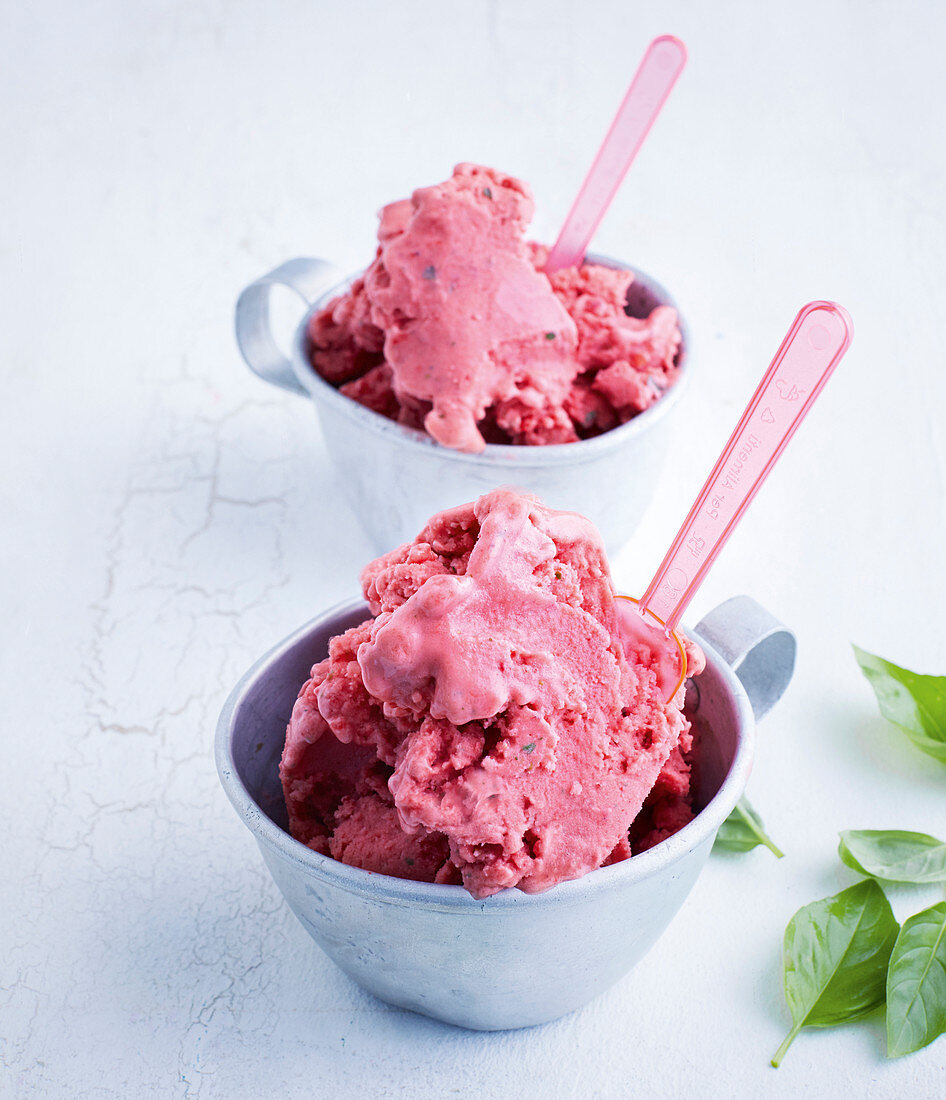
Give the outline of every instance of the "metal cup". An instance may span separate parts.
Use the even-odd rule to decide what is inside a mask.
[[[698,766],[694,768],[697,816],[677,833],[640,855],[534,895],[511,889],[477,901],[463,887],[411,882],[350,867],[309,850],[286,832],[286,812],[277,771],[292,704],[313,663],[326,656],[329,639],[365,619],[370,612],[360,600],[339,605],[302,627],[254,665],[234,688],[220,716],[216,737],[216,766],[228,797],[257,840],[264,859],[290,907],[316,942],[351,979],[383,1000],[456,1025],[481,1030],[517,1028],[548,1022],[580,1007],[619,980],[656,941],[690,891],[710,851],[718,829],[742,794],[751,765],[756,720],[781,696],[793,673],[795,636],[750,598],[742,595],[719,606],[692,632],[706,651],[707,668],[691,685],[687,708],[700,729]]]
[[[611,555],[621,549],[636,528],[652,496],[668,450],[669,415],[679,400],[687,375],[688,334],[680,318],[682,340],[678,363],[683,369],[675,385],[653,405],[623,425],[590,440],[549,446],[487,445],[482,454],[470,455],[442,446],[424,432],[406,428],[344,396],[319,376],[309,362],[307,328],[311,315],[349,287],[354,278],[342,279],[338,270],[324,260],[301,258],[286,262],[244,289],[237,302],[235,320],[237,340],[246,363],[260,378],[293,393],[312,397],[337,477],[356,516],[380,553],[412,539],[432,515],[506,483],[531,491],[552,508],[582,512],[596,524]],[[296,332],[289,359],[278,348],[270,326],[269,294],[277,284],[294,290],[308,306]],[[627,308],[633,316],[646,317],[658,305],[676,305],[665,289],[647,275],[603,256],[588,256],[594,262],[635,271]]]

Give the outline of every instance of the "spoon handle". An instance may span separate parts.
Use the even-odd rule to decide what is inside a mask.
[[[588,244],[684,66],[687,57],[684,43],[672,36],[660,36],[650,44],[568,215],[558,238],[550,252],[544,270],[548,274],[565,267],[578,265],[584,257]]]
[[[851,319],[841,305],[817,300],[802,307],[654,577],[640,601],[640,607],[654,613],[672,630],[743,514],[849,346],[852,335]]]

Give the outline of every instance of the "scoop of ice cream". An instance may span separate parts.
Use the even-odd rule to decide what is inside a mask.
[[[281,769],[293,835],[328,855],[373,870],[443,882],[460,881],[478,898],[510,886],[537,892],[629,854],[628,829],[690,726],[682,712],[682,689],[669,703],[662,698],[654,668],[624,649],[605,552],[593,524],[578,515],[549,510],[530,497],[505,488],[435,517],[413,542],[371,563],[362,574],[363,589],[373,617],[331,642],[329,658],[316,665],[292,712]],[[702,655],[691,643],[693,667],[698,672]]]
[[[550,279],[542,272],[547,250],[525,242],[524,234],[534,209],[527,184],[487,168],[461,163],[447,182],[416,190],[411,199],[390,204],[381,211],[378,256],[352,288],[313,316],[309,329],[312,363],[322,376],[371,409],[413,427],[422,427],[441,443],[467,452],[481,451],[487,441],[538,444],[570,442],[608,430],[648,407],[676,380],[680,336],[675,310],[660,306],[646,319],[629,318],[624,309],[632,274],[592,264],[556,272]]]
[[[521,182],[475,165],[459,165],[448,182],[414,191],[409,207],[400,202],[382,211],[379,256],[364,276],[373,321],[384,333],[384,356],[392,371],[394,393],[432,403],[423,421],[428,432],[440,442],[464,451],[480,451],[485,444],[477,426],[489,406],[521,391],[540,407],[547,401],[562,403],[575,372],[573,356],[577,342],[576,327],[544,278],[535,270],[522,236],[533,212],[532,198]]]

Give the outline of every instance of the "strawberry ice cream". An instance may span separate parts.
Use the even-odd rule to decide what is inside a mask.
[[[411,427],[424,429],[441,444],[475,454],[487,443],[542,444],[567,443],[594,436],[623,423],[656,401],[675,382],[681,337],[675,309],[660,305],[642,319],[624,312],[633,273],[593,264],[543,274],[547,250],[523,238],[535,207],[527,184],[487,168],[461,163],[447,182],[415,191],[411,199],[393,203],[381,210],[377,258],[350,289],[313,316],[309,328],[310,357],[315,370],[342,392],[379,413]]]
[[[577,514],[552,511],[526,495],[502,488],[433,518],[414,541],[369,564],[361,580],[372,617],[331,641],[328,658],[316,664],[293,709],[280,770],[293,836],[317,851],[352,865],[397,877],[463,885],[478,898],[512,886],[534,893],[632,854],[629,829],[653,790],[659,799],[689,791],[690,724],[682,711],[683,688],[665,702],[654,669],[622,640],[611,579],[600,538],[592,524]],[[666,824],[655,817],[635,843],[635,851],[656,842]],[[694,675],[703,668],[702,652],[688,641],[688,665]]]

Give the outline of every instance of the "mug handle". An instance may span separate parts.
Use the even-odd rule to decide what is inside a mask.
[[[297,377],[290,361],[279,349],[273,337],[270,321],[270,296],[273,286],[280,285],[295,291],[307,306],[311,305],[327,290],[342,280],[342,274],[334,265],[321,259],[302,257],[289,260],[247,286],[238,297],[235,313],[235,332],[238,345],[246,365],[261,379],[295,394],[307,395],[307,391]]]
[[[718,606],[699,622],[695,631],[712,645],[733,669],[748,695],[756,720],[760,720],[780,698],[791,680],[795,665],[797,642],[793,633],[749,596],[742,595],[731,598]]]

